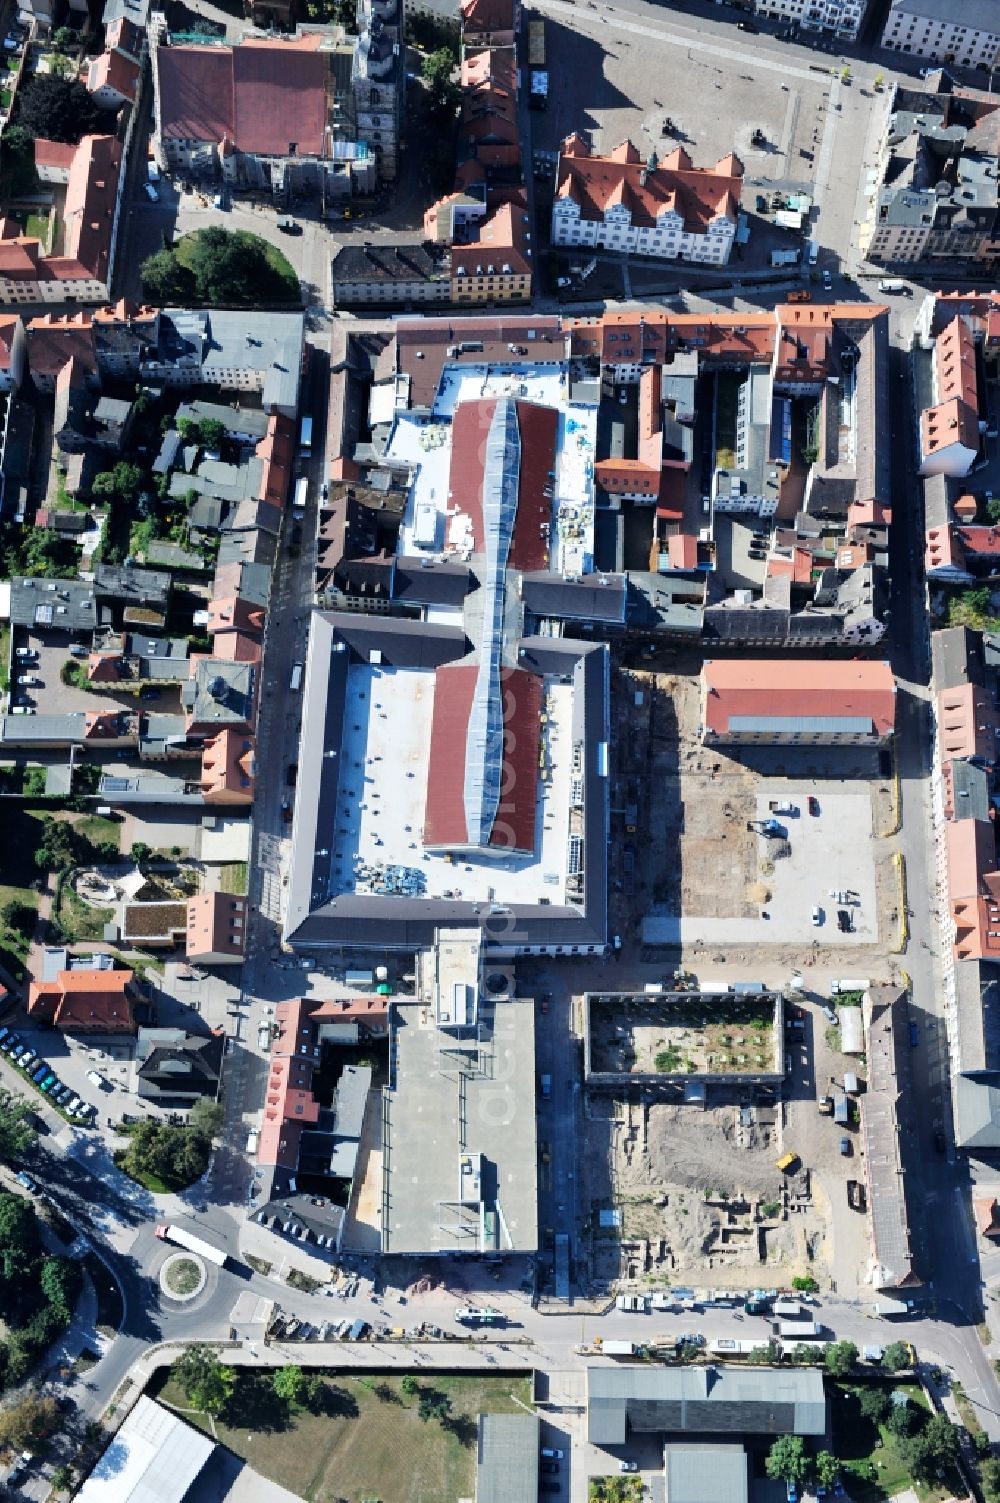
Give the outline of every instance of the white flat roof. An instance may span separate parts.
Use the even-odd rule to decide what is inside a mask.
[[[551,523],[553,570],[579,575],[593,569],[594,472],[597,420],[596,408],[570,405],[567,366],[445,365],[431,418],[401,412],[396,419],[386,456],[388,460],[411,465],[415,470],[400,534],[399,552],[409,556],[421,553],[435,557],[462,555],[462,526],[448,489],[451,458],[452,419],[459,403],[509,395],[558,410],[560,415]],[[414,538],[418,508],[432,507],[437,515],[437,533],[434,547],[420,546]]]
[[[142,1395],[77,1496],[79,1503],[180,1503],[215,1449],[215,1442],[209,1437],[187,1425],[177,1416]]]
[[[425,851],[422,837],[427,790],[435,679],[434,672],[355,663],[350,669],[341,764],[341,787],[329,848],[334,851],[332,893],[369,893],[380,888],[362,873],[390,866],[409,868],[419,874],[418,896],[528,904],[548,897],[554,906],[565,903],[569,838],[573,685],[550,681],[545,686],[545,722],[542,727],[543,763],[538,791],[535,856],[481,857],[460,853],[450,862],[443,853]]]

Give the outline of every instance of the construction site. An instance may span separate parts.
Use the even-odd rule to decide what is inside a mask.
[[[601,1196],[602,1171],[591,1177],[592,1277],[597,1286],[627,1280],[748,1288],[763,1282],[785,1284],[792,1277],[826,1268],[829,1209],[826,1194],[795,1154],[784,1171],[777,1164],[786,1156],[781,1106],[724,1106],[706,1110],[645,1100],[634,1102],[591,1099],[587,1126],[594,1148],[587,1161],[597,1164],[606,1145],[611,1195]]]
[[[882,778],[878,754],[860,748],[790,747],[708,748],[701,741],[699,680],[694,660],[688,672],[659,673],[634,667],[615,675],[613,721],[618,728],[611,881],[612,915],[616,930],[643,944],[651,958],[657,947],[680,949],[693,969],[716,949],[767,944],[773,960],[796,968],[884,944],[898,918],[899,890],[890,857],[877,838],[894,823],[892,785]],[[836,895],[843,890],[852,894],[846,906]]]
[[[781,1001],[773,995],[708,997],[692,991],[673,991],[663,995],[592,994],[587,996],[587,1076],[679,1075],[689,1080],[735,1076],[746,1081],[771,1076],[780,1081],[783,1068],[781,1050],[777,1047],[781,1034]]]

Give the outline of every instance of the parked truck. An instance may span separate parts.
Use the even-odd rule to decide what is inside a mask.
[[[824,1327],[813,1321],[774,1321],[773,1328],[775,1335],[795,1342],[821,1339],[824,1333]]]
[[[875,1306],[876,1315],[881,1318],[904,1317],[912,1313],[914,1306],[914,1301],[909,1299],[896,1299],[887,1297],[878,1301]]]
[[[162,1224],[155,1227],[155,1233],[158,1238],[172,1243],[204,1258],[220,1267],[227,1263],[227,1254],[222,1250],[180,1227],[168,1224]]]
[[[800,251],[793,249],[785,250],[772,250],[770,258],[770,263],[772,267],[792,266],[797,266],[800,258]]]
[[[603,1354],[609,1357],[620,1358],[629,1358],[641,1356],[644,1350],[642,1344],[621,1340],[603,1340],[600,1349]]]

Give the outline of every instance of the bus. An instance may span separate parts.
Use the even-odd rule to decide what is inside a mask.
[[[492,1307],[459,1307],[455,1313],[456,1321],[463,1324],[474,1324],[491,1325],[503,1323],[504,1318],[502,1312]]]
[[[313,420],[311,416],[304,416],[301,420],[300,433],[300,449],[305,454],[310,454],[312,446],[312,438]]]

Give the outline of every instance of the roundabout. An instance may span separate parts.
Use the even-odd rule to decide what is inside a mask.
[[[164,1261],[159,1270],[159,1281],[162,1292],[173,1301],[181,1303],[195,1299],[203,1290],[207,1281],[207,1271],[201,1259],[188,1252],[173,1254]]]

